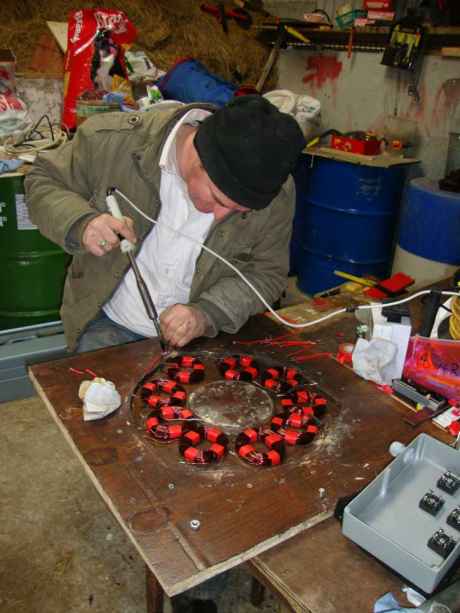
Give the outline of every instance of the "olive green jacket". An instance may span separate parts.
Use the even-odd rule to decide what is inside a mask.
[[[84,251],[81,238],[88,221],[106,211],[106,190],[115,185],[150,217],[157,218],[161,207],[159,191],[161,176],[159,160],[165,139],[176,122],[191,108],[197,107],[215,110],[212,106],[203,104],[182,106],[178,104],[156,109],[144,114],[112,113],[92,117],[79,127],[73,140],[55,150],[41,153],[26,180],[26,196],[31,218],[44,235],[74,256],[66,277],[61,315],[69,347],[73,351],[80,335],[117,288],[129,265],[127,257],[117,249],[102,257],[96,257]],[[285,287],[295,194],[291,176],[277,197],[266,209],[243,214],[234,212],[221,221],[212,225],[205,244],[233,263],[256,287],[269,303],[276,302]],[[208,336],[214,336],[221,330],[232,333],[237,332],[250,316],[264,310],[263,304],[239,277],[218,259],[203,250],[197,261],[191,288],[190,304],[204,311],[210,322]],[[118,196],[118,201],[123,214],[134,219],[138,250],[152,225]]]

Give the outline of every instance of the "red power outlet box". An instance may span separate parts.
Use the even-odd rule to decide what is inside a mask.
[[[364,4],[363,8],[366,10],[378,10],[389,11],[393,10],[393,0],[364,0]]]

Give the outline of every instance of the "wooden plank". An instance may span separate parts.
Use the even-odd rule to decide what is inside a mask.
[[[67,51],[67,44],[68,26],[67,22],[47,21],[47,25],[57,42],[61,51],[65,54]]]
[[[441,55],[444,57],[460,57],[460,47],[443,47],[441,50]]]
[[[303,153],[314,156],[317,156],[340,161],[344,161],[360,165],[384,168],[388,168],[397,165],[405,165],[419,163],[419,160],[413,158],[395,157],[383,154],[374,156],[370,155],[365,155],[339,150],[324,146],[311,148],[304,149]]]
[[[316,300],[305,295],[305,299],[300,304],[292,305],[277,310],[277,314],[288,321],[292,323],[300,324],[315,321],[324,316],[344,308],[345,307],[356,306],[371,301],[371,299],[360,292],[352,293],[342,290],[339,294],[323,298],[316,298]],[[299,334],[299,329],[291,328],[286,330],[294,334]],[[268,312],[265,314],[274,321],[278,321],[272,313]]]

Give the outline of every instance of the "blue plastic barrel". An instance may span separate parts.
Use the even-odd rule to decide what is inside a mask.
[[[306,293],[314,294],[340,284],[340,278],[333,274],[335,269],[361,276],[369,274],[384,278],[390,271],[396,221],[405,175],[404,165],[396,165],[389,168],[361,165],[315,156],[302,156],[301,163],[295,174],[297,201],[291,249],[291,271],[297,274],[299,288]]]
[[[302,236],[301,235],[303,224],[303,209],[305,198],[306,187],[308,184],[309,171],[305,156],[301,156],[293,173],[296,189],[296,210],[293,225],[293,231],[290,244],[290,265],[289,276],[297,274],[297,268],[301,255]]]
[[[423,258],[456,266],[460,265],[460,194],[441,190],[435,182],[425,178],[412,179],[409,185],[403,202],[400,221],[398,245],[411,253]]]

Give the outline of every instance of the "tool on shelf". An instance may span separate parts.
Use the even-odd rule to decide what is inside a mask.
[[[260,76],[255,87],[257,92],[261,92],[271,70],[277,59],[281,49],[285,45],[286,37],[286,30],[282,25],[278,25],[278,29],[276,42],[271,50],[268,58],[263,68]]]
[[[199,6],[201,10],[213,16],[221,23],[224,33],[228,34],[228,20],[233,19],[238,25],[244,29],[246,29],[250,27],[252,23],[251,15],[245,10],[241,8],[227,9],[222,1],[215,4],[208,4],[204,3]]]
[[[285,30],[294,37],[308,45],[312,45],[312,41],[300,32],[300,31],[293,27],[285,24],[284,27]]]
[[[422,62],[426,35],[426,30],[418,18],[411,17],[407,17],[393,24],[390,33],[389,40],[385,49],[381,63],[387,66],[408,71],[412,74],[410,83],[408,87],[408,94],[416,99],[417,104],[420,100],[420,96],[418,90],[418,83],[420,76]]]
[[[147,286],[143,278],[135,258],[133,254],[134,246],[131,242],[126,239],[122,239],[120,245],[121,251],[127,255],[134,273],[138,289],[140,294],[147,314],[153,323],[159,340],[162,353],[167,353],[167,344],[165,341],[161,330],[158,313]],[[123,220],[123,216],[120,209],[114,193],[116,188],[112,187],[107,190],[106,201],[108,209],[112,216],[117,219]]]

